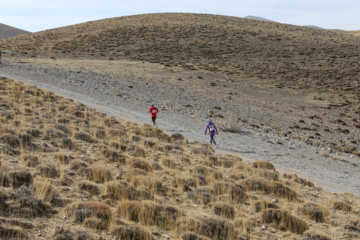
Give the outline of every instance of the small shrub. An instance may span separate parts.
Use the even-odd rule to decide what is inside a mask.
[[[44,201],[49,203],[50,202],[54,199],[55,195],[56,189],[51,183],[45,180],[46,181],[39,181],[35,182],[35,183],[33,191],[35,192],[35,196],[38,198],[43,200]]]
[[[187,232],[180,237],[184,240],[210,240],[212,239],[204,236],[202,236],[198,235],[192,232]]]
[[[255,168],[263,169],[267,169],[275,171],[275,168],[273,164],[267,161],[261,160],[260,161],[256,161],[251,164],[252,167]]]
[[[27,235],[25,230],[23,228],[16,226],[14,226],[0,225],[0,237],[3,239],[27,239]]]
[[[8,174],[9,181],[13,188],[17,188],[23,185],[29,186],[33,181],[33,177],[32,177],[31,173],[23,170],[16,170],[14,171],[10,171]]]
[[[10,180],[8,176],[5,171],[0,169],[0,186],[7,187],[11,186],[10,185]]]
[[[112,150],[106,149],[102,151],[103,155],[107,158],[108,158],[110,162],[116,162],[124,164],[126,161],[125,157],[121,154],[120,154],[117,152]]]
[[[112,173],[112,169],[108,167],[101,165],[93,165],[92,168],[92,174],[91,178],[94,182],[98,183],[102,183],[112,181],[113,178]]]
[[[304,204],[302,205],[304,206],[300,207],[299,208],[302,214],[309,216],[309,218],[316,221],[317,222],[325,222],[325,217],[328,213],[325,209],[321,207],[317,204],[312,202],[308,202]]]
[[[219,216],[221,216],[230,219],[234,219],[235,215],[235,208],[232,206],[228,204],[223,203],[219,203],[215,205],[213,209],[215,214]]]
[[[94,229],[99,230],[106,230],[108,227],[107,223],[101,220],[102,219],[94,218],[86,218],[84,221],[84,225],[85,227]]]
[[[66,124],[70,123],[70,119],[64,118],[60,118],[56,121],[60,124]]]
[[[111,117],[110,118],[106,118],[104,121],[105,125],[108,127],[112,127],[117,124],[119,124],[119,123],[115,118]]]
[[[147,172],[151,172],[152,170],[152,166],[144,160],[140,158],[133,158],[130,162],[130,166],[134,168],[138,168],[143,170]]]
[[[71,132],[68,127],[67,127],[63,125],[55,125],[54,128],[58,130],[63,132],[63,133],[67,135],[71,133]]]
[[[266,201],[262,200],[264,201],[256,201],[253,205],[254,210],[255,208],[255,212],[261,212],[268,209],[273,208],[271,209],[276,209],[280,208],[276,205],[277,204],[272,202]]]
[[[107,204],[95,201],[89,201],[87,202],[81,203],[77,202],[73,203],[70,204],[65,207],[64,212],[67,216],[73,219],[73,221],[78,222],[83,222],[88,218],[97,218],[108,223],[109,223],[112,218],[112,212],[110,208]]]
[[[9,199],[10,195],[6,192],[4,190],[0,189],[0,209],[2,209],[6,207],[7,207],[6,201]]]
[[[151,234],[148,230],[143,227],[139,225],[126,225],[124,226],[116,226],[111,228],[110,230],[110,234],[120,238],[120,239],[127,240],[150,240],[152,239],[152,235]]]
[[[14,210],[14,214],[16,215],[33,217],[40,216],[47,216],[50,214],[57,213],[49,205],[42,200],[38,199],[32,195],[30,190],[23,186],[22,186],[15,192],[15,196],[17,199],[18,204],[19,202],[19,209]]]
[[[21,147],[20,146],[20,139],[18,137],[11,134],[2,134],[4,135],[0,136],[0,141],[3,143],[8,144],[10,147],[15,148]]]
[[[55,165],[51,164],[48,163],[48,164],[39,165],[37,168],[40,172],[42,176],[51,178],[55,177],[59,177],[59,173]]]
[[[199,187],[193,191],[192,191],[188,193],[188,197],[194,199],[197,204],[202,204],[206,205],[213,201],[213,194],[214,190],[213,188],[205,187]]]
[[[352,206],[349,204],[343,201],[336,201],[333,203],[333,207],[334,209],[348,212],[352,211]]]
[[[111,181],[106,184],[106,194],[105,196],[113,200],[140,200],[151,199],[153,198],[152,194],[148,191],[144,190],[138,190],[127,182],[123,181]]]
[[[52,129],[47,129],[45,133],[45,135],[51,138],[61,138],[66,137],[64,133],[60,131]]]
[[[78,230],[74,231],[70,231],[69,229],[64,229],[64,228],[57,225],[54,232],[52,240],[65,240],[63,239],[70,240],[70,239],[73,240],[73,239],[80,240],[92,240],[92,237],[85,231]]]
[[[271,193],[276,195],[277,196],[286,198],[290,200],[297,200],[298,196],[296,192],[283,184],[279,182],[274,181],[270,182],[260,179],[259,179],[251,178],[253,179],[248,179],[243,182],[244,186],[246,186],[247,189],[251,191],[261,191],[266,193],[269,194]]]
[[[96,195],[100,194],[100,189],[98,185],[94,183],[93,183],[85,180],[81,180],[83,181],[80,181],[77,185],[80,190],[86,191],[94,195]]]
[[[122,217],[122,218],[126,218],[132,221],[136,222],[140,222],[147,226],[153,225],[161,227],[172,226],[176,220],[179,215],[178,210],[172,207],[164,207],[152,201],[146,200],[144,201],[123,201],[119,203],[117,210],[118,215]]]
[[[314,230],[309,230],[304,233],[305,237],[303,240],[332,240],[333,238],[323,233],[318,232]]]
[[[26,166],[31,167],[36,167],[39,163],[38,157],[34,155],[26,154],[22,155],[21,156],[21,160],[26,163]]]
[[[81,132],[77,132],[76,134],[75,132],[75,139],[81,140],[89,143],[94,143],[97,141],[93,139],[92,139],[90,135],[86,133]]]
[[[136,145],[132,145],[132,146],[128,148],[129,153],[134,157],[139,157],[146,158],[146,154],[144,149],[139,146]]]
[[[236,204],[242,204],[246,203],[249,198],[244,189],[238,186],[232,186],[230,192],[231,190],[230,194],[232,201]]]
[[[61,148],[70,149],[70,150],[74,148],[74,147],[73,143],[71,139],[66,137],[62,137],[64,138],[61,138],[60,142],[60,146]]]
[[[268,223],[274,223],[278,229],[284,228],[290,231],[295,233],[302,234],[307,230],[309,229],[308,224],[303,220],[295,216],[292,216],[288,211],[284,210],[272,209],[267,209],[269,210],[265,210],[262,214],[262,218],[263,222]]]
[[[175,169],[177,168],[177,164],[172,160],[168,158],[166,158],[162,160],[162,165],[168,168]]]
[[[29,134],[19,134],[18,136],[21,141],[22,141],[22,145],[26,147],[31,147],[32,143],[32,136]]]
[[[60,163],[63,164],[68,164],[71,162],[69,161],[73,159],[72,157],[62,153],[55,153],[54,155],[54,159]]]
[[[228,220],[217,217],[205,217],[197,221],[192,219],[185,219],[180,221],[185,221],[180,225],[182,225],[180,229],[185,229],[188,231],[196,232],[197,234],[205,236],[215,240],[221,240],[236,239],[236,233],[234,223]]]

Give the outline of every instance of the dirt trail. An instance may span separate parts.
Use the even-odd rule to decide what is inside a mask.
[[[154,91],[166,99],[186,98],[193,106],[194,110],[182,109],[173,109],[161,110],[157,121],[160,128],[169,132],[176,132],[184,134],[191,141],[208,142],[208,136],[204,136],[204,130],[207,117],[201,111],[204,103],[211,104],[214,99],[202,95],[198,96],[184,90],[165,85],[160,88],[156,84],[152,85],[145,82],[137,82],[123,76],[109,78],[95,73],[89,73],[53,70],[29,64],[3,64],[0,68],[0,77],[6,77],[43,88],[82,103],[118,118],[131,120],[141,123],[152,123],[147,111],[151,102],[155,100]],[[346,162],[335,161],[328,157],[324,157],[319,154],[319,149],[304,143],[269,133],[257,132],[250,127],[244,124],[241,134],[222,132],[215,138],[221,144],[215,153],[229,153],[236,154],[249,162],[262,159],[273,163],[280,172],[296,173],[300,177],[310,180],[327,191],[339,193],[348,192],[360,197],[360,160],[356,157],[350,160],[359,166],[352,166]],[[120,91],[124,92],[123,97],[119,97],[113,94]],[[245,111],[246,107],[238,105],[239,110]],[[273,144],[278,141],[284,144]]]

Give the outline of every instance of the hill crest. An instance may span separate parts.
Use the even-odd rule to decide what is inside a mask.
[[[191,70],[204,70],[217,73],[222,73],[232,78],[262,79],[265,83],[272,82],[277,88],[288,88],[298,90],[305,89],[311,92],[327,91],[337,94],[344,90],[353,97],[360,96],[360,91],[357,86],[360,73],[357,68],[360,54],[360,39],[356,36],[344,33],[265,21],[258,21],[249,19],[217,15],[175,13],[137,15],[101,20],[54,29],[2,41],[1,44],[3,48],[17,52],[25,56],[39,56],[55,58],[81,58],[111,60],[123,59],[149,62],[161,64],[168,67],[178,66]]]

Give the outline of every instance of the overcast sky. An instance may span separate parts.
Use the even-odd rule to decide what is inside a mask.
[[[0,23],[32,32],[34,32],[81,23],[101,19],[148,13],[173,12],[203,13],[242,17],[251,15],[264,18],[278,22],[296,25],[314,25],[320,27],[329,29],[360,30],[360,0],[303,0],[299,1],[293,0],[223,0],[219,1],[211,0],[153,0],[149,1],[141,0],[133,0],[129,1],[125,0],[0,0]]]

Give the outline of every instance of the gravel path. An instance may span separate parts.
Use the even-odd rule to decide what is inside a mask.
[[[157,121],[160,128],[166,131],[182,133],[191,141],[208,142],[208,136],[204,136],[204,130],[206,123],[207,117],[203,109],[207,109],[215,104],[227,104],[226,99],[216,99],[200,95],[192,94],[183,89],[164,85],[160,88],[155,84],[117,77],[111,77],[94,73],[74,72],[36,66],[25,63],[4,63],[0,68],[0,77],[5,77],[13,79],[42,88],[83,103],[115,117],[135,121],[141,123],[151,123],[150,117],[147,112],[151,102],[162,103],[170,100],[176,103],[190,103],[192,108],[170,108],[162,105]],[[220,145],[216,152],[221,153],[230,152],[238,155],[247,161],[265,160],[273,163],[280,172],[295,173],[300,177],[314,182],[316,186],[321,186],[325,191],[340,193],[349,192],[360,197],[360,160],[356,157],[350,159],[357,167],[345,162],[332,160],[331,158],[321,156],[320,150],[303,142],[279,136],[275,134],[256,131],[245,123],[240,134],[221,132],[216,138]],[[248,107],[240,106],[233,106],[238,112],[248,112]],[[261,110],[257,115],[252,117],[261,117]],[[121,97],[115,95],[120,92]],[[279,141],[283,144],[274,144]]]

